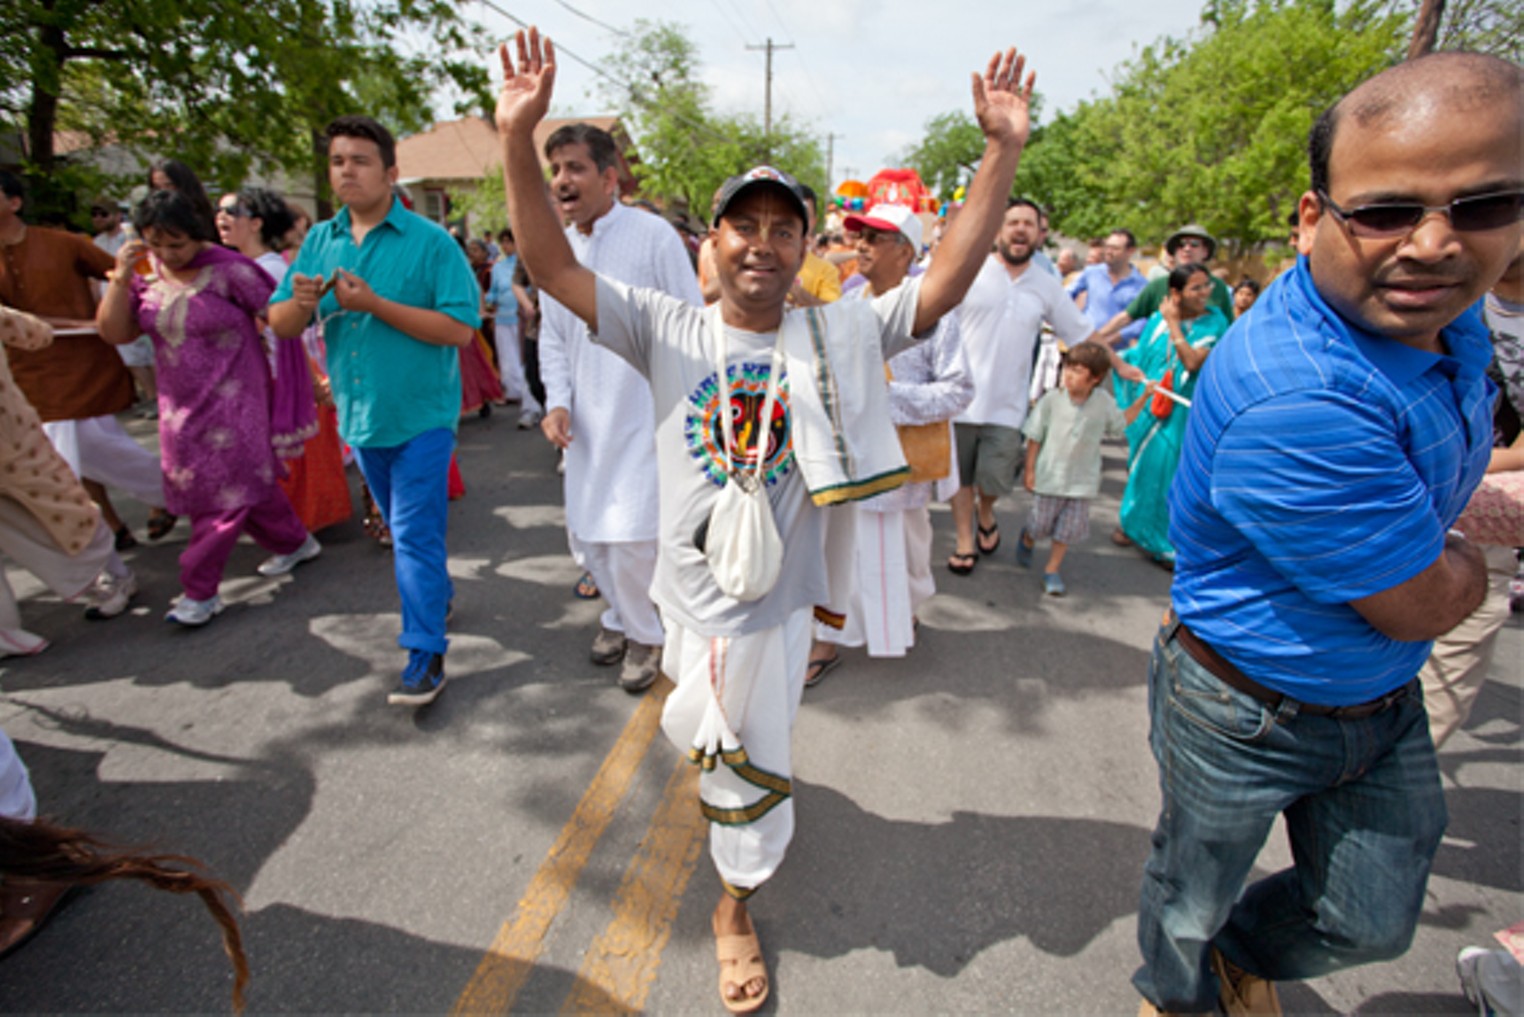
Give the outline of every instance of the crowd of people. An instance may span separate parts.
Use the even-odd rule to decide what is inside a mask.
[[[1022,483],[1030,505],[1009,553],[1025,568],[1048,540],[1041,590],[1066,596],[1065,559],[1087,540],[1108,442],[1126,442],[1126,477],[1114,540],[1175,571],[1170,614],[1155,643],[1150,701],[1164,803],[1145,875],[1139,926],[1143,1012],[1276,1012],[1273,982],[1401,954],[1410,938],[1445,815],[1433,750],[1463,722],[1485,675],[1523,535],[1461,514],[1487,496],[1488,520],[1518,519],[1524,252],[1520,239],[1519,116],[1462,131],[1463,111],[1520,100],[1519,68],[1488,58],[1444,54],[1404,64],[1366,82],[1324,114],[1310,139],[1312,183],[1294,216],[1298,260],[1267,285],[1246,275],[1232,288],[1211,266],[1218,240],[1196,223],[1164,237],[1158,271],[1140,270],[1137,238],[1124,227],[1049,259],[1046,211],[1010,193],[1027,135],[1033,78],[1014,49],[995,56],[973,87],[985,151],[955,218],[933,222],[904,205],[880,204],[821,224],[817,196],[782,169],[761,165],[732,177],[714,196],[711,233],[695,253],[659,214],[621,201],[616,141],[603,129],[575,123],[533,142],[554,90],[554,48],[531,30],[500,54],[505,81],[496,112],[511,229],[472,239],[415,215],[399,187],[393,137],[370,117],[341,116],[325,132],[337,216],[317,223],[260,186],[209,196],[188,166],[157,162],[127,227],[110,200],[91,207],[97,240],[26,226],[20,180],[0,173],[0,326],[15,384],[0,376],[0,422],[14,442],[0,488],[0,549],[97,620],[117,616],[140,591],[118,552],[136,540],[110,508],[109,487],[150,505],[150,540],[189,520],[172,622],[200,627],[222,610],[217,585],[242,533],[270,552],[259,572],[283,576],[322,552],[314,533],[352,515],[346,462],[358,466],[368,531],[391,547],[406,658],[389,703],[425,707],[443,692],[451,601],[446,524],[458,420],[506,404],[561,451],[568,549],[584,574],[576,593],[605,601],[587,653],[633,695],[670,676],[663,729],[696,763],[722,894],[713,914],[721,1003],[737,1014],[761,1007],[771,988],[747,902],[782,864],[794,827],[789,737],[804,691],[842,664],[845,647],[893,658],[914,650],[920,606],[936,591],[931,504],[948,502],[956,534],[944,582],[962,583],[1003,546],[996,506]],[[1272,819],[1284,811],[1296,852],[1294,867],[1245,888]],[[136,386],[156,405],[157,461],[121,428]],[[41,651],[0,581],[0,652]],[[1403,117],[1424,119],[1432,138],[1396,129]],[[1502,380],[1496,436],[1488,367]],[[19,935],[0,912],[0,953]],[[1378,834],[1361,797],[1380,797]],[[1341,745],[1361,745],[1355,772]]]

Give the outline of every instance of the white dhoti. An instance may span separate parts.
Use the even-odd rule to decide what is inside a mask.
[[[710,821],[710,855],[728,891],[742,899],[773,875],[782,861],[793,833],[791,732],[802,694],[810,641],[810,609],[800,609],[779,626],[743,636],[709,637],[687,630],[668,619],[663,669],[676,683],[663,711],[662,727],[670,740],[704,769],[699,781],[701,810]]]
[[[151,507],[162,508],[165,504],[162,469],[158,457],[137,443],[125,430],[115,416],[108,414],[91,418],[45,422],[42,426],[51,443],[78,477],[124,491]]]
[[[510,401],[520,401],[524,409],[543,410],[539,403],[531,393],[525,375],[519,333],[519,322],[515,319],[508,323],[494,320],[494,343],[497,354],[501,381],[506,399]]]
[[[592,577],[608,606],[599,621],[604,628],[624,633],[628,640],[648,646],[661,646],[665,642],[661,614],[652,601],[650,591],[654,576],[658,551],[658,541],[585,542],[568,533],[572,556]]]
[[[26,769],[8,736],[0,730],[0,815],[8,819],[29,822],[35,818],[36,804],[34,792]]]
[[[834,611],[839,603],[845,603],[841,628],[822,622],[816,624],[817,639],[838,645],[851,647],[864,646],[871,657],[902,657],[914,643],[914,610],[919,602],[912,599],[911,557],[908,539],[916,524],[907,522],[907,516],[926,516],[926,508],[904,511],[876,511],[860,506],[832,509],[832,514],[851,513],[856,516],[852,531],[852,556],[844,563],[828,552],[830,581]],[[931,585],[929,561],[922,561],[923,588]],[[925,519],[927,551],[929,555],[929,518]],[[836,538],[837,528],[833,521],[831,539]]]

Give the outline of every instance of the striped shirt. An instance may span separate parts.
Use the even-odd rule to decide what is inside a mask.
[[[1470,309],[1441,333],[1449,355],[1431,354],[1361,329],[1340,318],[1317,294],[1305,259],[1301,259],[1231,328],[1203,369],[1171,498],[1170,537],[1178,552],[1172,603],[1184,623],[1254,680],[1303,702],[1344,706],[1371,700],[1409,681],[1427,657],[1431,643],[1394,641],[1371,626],[1348,602],[1395,587],[1419,574],[1441,556],[1447,532],[1488,465],[1493,387],[1484,375],[1492,353],[1478,307]]]

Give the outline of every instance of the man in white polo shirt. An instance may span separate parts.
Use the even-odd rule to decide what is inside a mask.
[[[975,385],[974,401],[955,420],[960,488],[951,501],[957,532],[956,552],[948,559],[948,569],[962,576],[972,572],[980,554],[993,554],[1001,541],[993,509],[998,498],[1012,490],[1022,464],[1024,444],[1020,429],[1027,415],[1030,381],[1042,321],[1048,321],[1060,339],[1071,344],[1085,340],[1093,332],[1087,319],[1066,294],[1057,278],[1044,271],[1029,271],[1040,235],[1038,206],[1026,199],[1011,199],[991,253],[959,309],[962,340]]]

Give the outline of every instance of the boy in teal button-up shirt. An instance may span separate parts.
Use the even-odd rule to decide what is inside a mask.
[[[458,245],[441,227],[407,210],[392,194],[396,178],[395,143],[387,129],[368,117],[346,116],[328,125],[330,184],[345,208],[310,231],[291,270],[270,301],[270,322],[279,336],[298,336],[317,313],[322,319],[341,436],[349,443],[393,536],[395,573],[402,604],[403,631],[398,643],[411,652],[400,686],[388,698],[395,704],[423,705],[433,701],[444,683],[445,617],[453,591],[446,567],[447,472],[462,400],[458,352],[479,325],[480,290]]]

